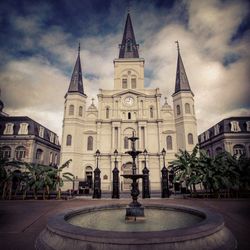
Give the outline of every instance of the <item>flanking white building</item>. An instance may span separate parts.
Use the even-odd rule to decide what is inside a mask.
[[[61,150],[61,163],[72,159],[70,166],[66,171],[72,172],[77,178],[74,184],[74,189],[78,189],[82,182],[87,181],[91,184],[96,163],[95,153],[98,148],[101,153],[99,160],[99,166],[101,173],[102,190],[112,190],[112,171],[114,167],[114,150],[118,149],[118,168],[121,174],[131,172],[131,157],[124,153],[131,148],[128,139],[134,132],[139,138],[137,149],[142,151],[148,149],[147,166],[150,171],[150,182],[151,190],[160,190],[161,171],[163,164],[161,152],[164,147],[167,152],[165,161],[169,162],[175,159],[175,155],[181,148],[191,151],[197,142],[197,128],[194,104],[194,96],[189,84],[180,53],[178,48],[175,90],[173,94],[173,108],[166,102],[161,106],[161,93],[159,88],[151,89],[144,87],[144,66],[145,60],[139,56],[138,46],[136,42],[131,19],[128,12],[118,59],[114,59],[114,89],[100,89],[97,107],[93,102],[88,108],[86,104],[88,98],[83,86],[80,54],[79,50],[69,87],[65,97],[62,143]],[[137,170],[140,174],[144,166],[144,156],[140,154],[137,164]],[[125,190],[130,188],[127,180],[120,177],[121,189]],[[65,189],[73,188],[72,183],[68,182],[64,185]]]

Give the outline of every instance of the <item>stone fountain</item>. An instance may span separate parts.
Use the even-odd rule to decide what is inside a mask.
[[[120,175],[126,178],[130,179],[132,180],[131,189],[131,193],[132,201],[126,208],[126,212],[125,221],[129,222],[132,221],[141,221],[145,219],[144,211],[144,207],[138,202],[138,197],[140,193],[139,191],[138,184],[138,179],[142,178],[145,176],[142,174],[137,174],[136,171],[136,164],[135,162],[138,155],[142,152],[135,149],[135,145],[136,141],[140,138],[136,137],[135,138],[134,132],[132,137],[128,138],[131,142],[131,151],[127,151],[126,153],[128,153],[132,158],[132,174]]]
[[[78,250],[82,249],[99,250],[172,250],[187,249],[226,250],[233,250],[237,249],[237,242],[233,235],[225,226],[223,217],[219,214],[210,211],[197,208],[175,205],[152,204],[148,203],[143,206],[138,201],[139,190],[138,185],[138,180],[144,176],[136,173],[136,166],[135,162],[136,158],[141,152],[135,149],[135,143],[138,138],[133,135],[130,139],[132,143],[132,150],[127,152],[133,159],[132,174],[123,175],[124,178],[129,178],[132,180],[131,189],[132,202],[126,206],[121,202],[103,206],[86,207],[76,210],[67,211],[52,217],[48,221],[46,228],[42,231],[36,241],[35,246],[36,250],[66,250],[71,249]],[[126,223],[131,222],[143,221],[143,223]],[[125,221],[123,215],[126,209]]]

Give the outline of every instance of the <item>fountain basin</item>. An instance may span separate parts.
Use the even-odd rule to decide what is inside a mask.
[[[42,231],[37,240],[35,245],[36,249],[66,249],[101,249],[118,250],[153,249],[161,250],[170,249],[236,249],[237,245],[234,237],[230,231],[225,227],[223,218],[221,215],[207,211],[189,207],[168,205],[146,205],[144,211],[151,210],[155,213],[163,213],[163,218],[166,211],[166,216],[171,212],[176,212],[188,217],[195,217],[196,219],[190,224],[182,225],[178,228],[167,229],[161,228],[156,228],[150,231],[147,227],[141,230],[133,230],[133,224],[127,223],[130,228],[132,225],[132,230],[122,229],[120,230],[106,227],[98,229],[90,224],[81,226],[77,225],[72,225],[72,220],[78,221],[77,216],[90,216],[108,211],[114,214],[122,209],[126,209],[124,205],[110,205],[99,207],[85,208],[60,214],[55,216],[49,220],[46,228]],[[96,225],[102,224],[101,218]],[[134,226],[141,227],[138,223]],[[144,227],[144,221],[140,224]],[[105,218],[100,214],[102,218]]]

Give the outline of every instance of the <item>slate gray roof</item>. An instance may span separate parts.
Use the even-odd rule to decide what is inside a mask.
[[[0,139],[2,139],[7,136],[9,139],[9,137],[13,137],[13,139],[18,139],[19,134],[18,133],[20,126],[21,123],[27,123],[28,125],[28,132],[27,136],[34,136],[39,137],[39,128],[42,127],[44,128],[44,135],[43,139],[48,142],[51,143],[50,141],[50,133],[53,133],[56,137],[57,135],[57,134],[30,118],[26,116],[10,116],[6,117],[1,117],[0,122]],[[13,123],[14,125],[13,130],[14,130],[12,135],[4,135],[5,124],[7,123]],[[60,148],[60,146],[55,144],[56,143],[52,143],[53,144]]]
[[[124,30],[122,42],[120,45],[119,58],[139,58],[138,47],[139,46],[136,42],[134,33],[132,23],[130,16],[130,15],[128,12]]]
[[[176,76],[175,89],[175,93],[179,92],[180,91],[188,91],[192,92],[190,87],[189,83],[185,70],[184,66],[179,49],[179,46],[178,48],[178,52],[177,67]]]
[[[80,57],[80,45],[79,47],[78,54],[74,69],[72,75],[68,91],[68,93],[77,92],[83,94],[84,94],[83,82],[82,77],[82,73]]]

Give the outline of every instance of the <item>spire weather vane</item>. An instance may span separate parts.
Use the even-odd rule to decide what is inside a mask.
[[[177,51],[180,52],[180,49],[178,40],[174,42],[177,44]]]

